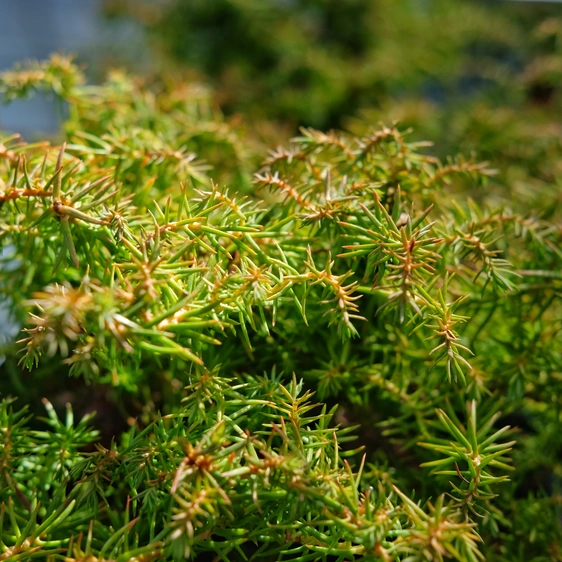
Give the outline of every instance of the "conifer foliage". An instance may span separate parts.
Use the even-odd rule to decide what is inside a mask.
[[[134,561],[177,560],[207,556],[216,560],[366,560],[397,561],[558,560],[559,545],[560,403],[561,228],[559,214],[530,205],[524,195],[511,202],[509,187],[496,184],[490,165],[458,156],[442,162],[429,155],[427,143],[409,142],[407,132],[392,124],[372,128],[363,137],[305,129],[289,145],[267,152],[217,111],[208,92],[196,86],[151,86],[114,72],[102,86],[88,86],[71,59],[55,58],[1,75],[0,90],[6,101],[39,90],[55,93],[67,110],[63,143],[25,143],[18,135],[0,139],[0,246],[3,252],[2,289],[22,330],[17,342],[7,346],[0,417],[0,560]],[[63,413],[45,397],[46,418],[25,400],[28,385],[45,395],[70,382],[84,393],[100,388],[129,427],[100,440],[100,416],[75,417],[70,403]],[[538,469],[550,480],[526,489],[525,484]]]

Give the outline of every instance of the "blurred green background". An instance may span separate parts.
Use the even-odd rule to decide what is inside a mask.
[[[215,104],[229,117],[241,116],[250,133],[270,145],[287,140],[301,125],[323,129],[342,128],[361,134],[368,126],[399,121],[403,127],[413,127],[415,138],[433,140],[437,156],[475,151],[480,158],[490,160],[513,189],[532,189],[556,182],[560,171],[562,40],[562,4],[558,2],[495,0],[85,0],[3,0],[0,4],[0,71],[26,58],[44,58],[54,51],[72,52],[86,65],[91,82],[100,81],[108,69],[117,66],[156,81],[204,83],[213,89]],[[0,108],[0,128],[31,134],[56,131],[57,118],[50,100],[40,98]]]
[[[401,107],[413,100],[438,106],[463,103],[469,98],[488,96],[497,104],[546,103],[552,100],[560,71],[560,5],[553,3],[459,0],[179,0],[164,2],[140,2],[136,0],[116,0],[106,3],[106,12],[115,16],[132,18],[144,25],[156,61],[161,65],[195,69],[214,85],[225,110],[287,123],[327,128],[344,126],[346,117],[358,115],[363,108],[375,107],[382,115],[394,112],[393,103]]]
[[[44,58],[54,51],[71,51],[88,64],[91,79],[96,82],[108,67],[119,66],[143,75],[174,76],[204,82],[215,88],[217,101],[227,114],[241,113],[251,122],[272,121],[292,132],[299,124],[325,129],[357,126],[354,119],[399,119],[441,140],[476,147],[475,139],[454,139],[463,123],[442,123],[445,113],[471,109],[482,122],[482,104],[497,109],[544,110],[547,105],[552,120],[560,106],[562,4],[555,2],[492,0],[104,0],[4,0],[0,5],[0,71],[25,58]],[[0,122],[4,128],[8,113],[2,110]],[[10,117],[9,126],[19,125]]]
[[[412,139],[434,141],[433,153],[440,157],[461,153],[490,161],[499,172],[495,183],[528,196],[551,197],[553,212],[560,200],[558,184],[562,169],[562,4],[558,2],[492,0],[232,0],[107,0],[103,5],[104,20],[114,25],[135,24],[143,34],[144,53],[140,49],[138,59],[127,49],[120,54],[131,69],[140,64],[145,74],[202,82],[214,88],[216,104],[229,116],[241,115],[250,133],[269,146],[288,140],[302,125],[323,129],[342,128],[361,135],[373,125],[398,121],[402,128],[413,127]]]

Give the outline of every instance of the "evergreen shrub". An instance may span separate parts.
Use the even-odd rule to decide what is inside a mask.
[[[489,181],[496,173],[491,165],[460,156],[439,161],[425,143],[409,141],[408,132],[391,123],[368,128],[362,136],[306,129],[289,144],[268,152],[246,136],[240,123],[220,115],[207,91],[193,85],[148,84],[114,72],[102,86],[89,86],[70,59],[57,57],[2,74],[0,90],[6,101],[41,89],[55,93],[67,115],[62,142],[25,142],[16,135],[0,139],[0,200],[1,288],[22,331],[17,343],[5,345],[0,413],[0,560],[132,561],[197,559],[323,561],[560,560],[561,344],[561,261],[560,190],[555,186],[540,197]],[[89,413],[96,401],[102,412]]]

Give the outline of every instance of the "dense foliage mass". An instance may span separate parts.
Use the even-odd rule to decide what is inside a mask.
[[[208,555],[217,560],[462,560],[560,560],[561,286],[560,189],[554,184],[539,197],[531,190],[512,191],[488,164],[460,156],[441,161],[429,155],[426,143],[408,141],[407,131],[388,123],[358,135],[304,129],[291,143],[268,153],[244,137],[239,121],[224,119],[201,87],[144,84],[115,72],[103,86],[87,86],[71,60],[58,57],[1,75],[0,89],[6,101],[39,90],[53,91],[69,110],[62,144],[26,143],[16,136],[0,139],[0,243],[3,251],[2,288],[23,331],[18,343],[6,347],[1,386],[5,397],[0,410],[0,560],[175,560]],[[60,413],[61,388],[77,410],[88,400],[102,404],[101,414],[75,419],[71,405]],[[35,416],[37,399],[44,398],[47,418]]]

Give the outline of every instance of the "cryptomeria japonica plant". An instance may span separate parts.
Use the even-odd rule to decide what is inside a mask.
[[[246,139],[237,123],[222,118],[202,88],[150,86],[115,73],[100,87],[86,86],[78,68],[69,59],[56,58],[2,75],[0,88],[6,100],[37,90],[53,91],[68,107],[62,143],[26,143],[16,135],[0,140],[0,243],[3,251],[2,286],[22,335],[5,349],[0,416],[0,560],[178,560],[201,557],[218,560],[533,560],[560,560],[560,372],[561,228],[559,214],[509,198],[509,187],[488,182],[495,172],[487,164],[458,156],[442,162],[428,155],[427,143],[412,143],[400,127],[380,125],[361,137],[305,129],[290,144],[268,152]],[[80,397],[74,411],[101,394],[107,411],[75,419],[72,403],[62,413],[57,403]],[[106,437],[104,417],[119,418]]]

